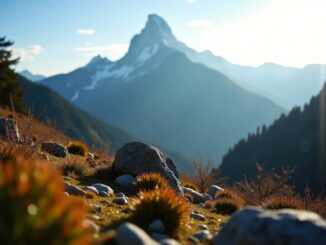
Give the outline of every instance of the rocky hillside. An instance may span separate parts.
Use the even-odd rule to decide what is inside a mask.
[[[51,141],[28,140],[24,132],[20,132],[14,120],[9,118],[0,118],[0,181],[0,196],[2,209],[0,209],[0,225],[6,225],[6,232],[0,231],[1,241],[5,244],[17,244],[24,242],[31,244],[113,244],[121,245],[128,244],[162,245],[195,244],[252,244],[294,244],[298,243],[310,245],[326,243],[326,222],[317,214],[307,211],[293,209],[305,209],[298,199],[292,199],[288,196],[282,200],[270,198],[261,203],[261,207],[247,208],[247,203],[240,193],[212,184],[205,193],[198,192],[196,184],[180,179],[177,166],[168,156],[156,147],[139,142],[130,142],[122,146],[116,153],[113,161],[101,156],[92,154],[84,143],[76,142],[67,145]],[[275,210],[286,206],[292,209]],[[20,232],[16,233],[18,223]]]
[[[325,100],[326,92],[325,86],[321,91],[318,96],[312,98],[309,103],[305,105],[303,109],[296,107],[287,115],[283,115],[269,127],[263,126],[260,131],[255,134],[251,134],[248,138],[240,141],[224,156],[221,167],[219,168],[223,175],[229,176],[232,181],[239,180],[245,175],[252,178],[255,174],[256,163],[263,163],[268,168],[280,169],[286,166],[295,167],[296,171],[294,176],[295,184],[300,191],[307,185],[311,187],[316,192],[320,192],[326,190],[326,157],[325,153],[326,139],[325,126],[326,104]]]

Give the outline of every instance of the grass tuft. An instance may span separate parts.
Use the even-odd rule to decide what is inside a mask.
[[[68,146],[67,147],[69,153],[75,155],[79,155],[84,157],[88,151],[88,149],[87,145],[81,142],[75,141],[74,142],[70,142]]]
[[[189,219],[189,207],[187,203],[183,199],[178,197],[173,190],[168,189],[162,190],[157,189],[150,191],[140,192],[138,196],[133,203],[133,211],[130,218],[134,222],[145,229],[147,229],[149,224],[156,219],[160,219],[164,224],[168,235],[176,237],[178,233],[182,227],[183,227],[188,223]]]
[[[156,189],[165,189],[170,187],[168,183],[165,178],[161,175],[157,173],[147,173],[137,176],[135,186],[138,191],[148,191]]]

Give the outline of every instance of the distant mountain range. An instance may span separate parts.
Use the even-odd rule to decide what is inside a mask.
[[[34,74],[27,70],[22,70],[24,71],[19,72],[20,75],[31,81],[36,82],[37,82],[46,78],[46,77],[42,75]]]
[[[231,181],[239,180],[245,175],[252,178],[256,174],[255,169],[256,163],[263,163],[268,169],[273,168],[280,170],[282,166],[296,167],[295,174],[295,183],[298,190],[302,191],[306,184],[314,190],[319,193],[326,190],[326,91],[326,85],[318,95],[312,98],[309,104],[305,105],[303,109],[297,107],[291,110],[287,116],[283,115],[269,127],[263,127],[258,133],[250,135],[247,139],[242,139],[224,156],[220,170],[222,175],[229,176]]]
[[[89,145],[99,148],[106,147],[109,152],[113,153],[123,145],[128,142],[137,140],[136,138],[124,130],[116,126],[98,119],[78,108],[63,98],[57,93],[53,91],[49,88],[39,84],[33,83],[22,76],[18,75],[18,79],[24,92],[24,101],[26,106],[31,109],[34,116],[39,120],[45,123],[49,123],[59,129],[72,139],[84,141]],[[163,148],[158,145],[161,149],[169,155],[174,161],[179,170],[190,172],[193,171],[194,167],[190,160],[189,160],[179,153],[168,149]]]
[[[191,51],[195,55],[195,51],[188,48],[174,37],[170,28],[162,18],[156,15],[150,15],[144,29],[137,35],[133,37],[127,54],[121,59],[115,62],[99,56],[95,57],[85,66],[77,69],[67,74],[62,74],[43,79],[41,83],[52,88],[66,98],[92,114],[127,130],[139,138],[158,144],[181,153],[191,158],[206,157],[211,156],[218,161],[226,151],[230,147],[250,131],[255,130],[258,125],[270,123],[284,111],[281,107],[267,99],[247,91],[236,84],[226,76],[219,72],[201,64],[192,62],[188,56]]]

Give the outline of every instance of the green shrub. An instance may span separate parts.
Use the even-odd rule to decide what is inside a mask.
[[[216,200],[213,205],[214,205],[214,211],[219,214],[224,215],[230,215],[237,211],[240,207],[242,205],[238,203],[235,199],[227,198],[223,198]]]
[[[87,208],[82,200],[64,195],[64,185],[60,173],[49,166],[46,162],[34,161],[18,156],[15,161],[1,162],[0,167],[0,236],[1,244],[47,244],[51,245],[60,244],[91,244],[91,240],[90,227],[87,227],[84,222],[87,214]]]
[[[138,191],[148,191],[156,189],[165,189],[170,187],[168,183],[164,177],[157,173],[147,173],[137,176],[135,186]]]
[[[178,232],[183,227],[188,223],[189,219],[189,207],[186,203],[183,198],[178,197],[173,190],[169,189],[160,190],[156,189],[152,191],[139,192],[138,197],[133,202],[133,211],[130,217],[131,221],[147,230],[149,224],[156,219],[160,219],[164,224],[168,235],[172,236],[176,236]]]
[[[276,210],[277,209],[302,209],[302,204],[300,200],[295,198],[284,197],[278,196],[280,197],[273,197],[269,199],[264,203],[263,203],[262,207],[268,209]]]
[[[67,149],[70,154],[77,155],[85,156],[88,151],[88,149],[87,145],[81,142],[74,141],[76,142],[70,142],[68,146],[67,145]]]

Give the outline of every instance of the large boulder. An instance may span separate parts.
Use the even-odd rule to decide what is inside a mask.
[[[158,173],[165,177],[170,184],[172,188],[180,195],[184,194],[183,193],[180,183],[178,179],[178,173],[176,167],[174,163],[167,155],[162,152],[156,147],[139,142],[131,142],[122,146],[116,153],[115,159],[113,163],[117,171],[125,174],[129,174],[135,176],[145,173],[153,172]]]
[[[326,244],[326,221],[316,214],[311,212],[287,209],[279,210],[275,211],[265,210],[258,208],[246,208],[232,216],[230,220],[225,225],[220,232],[214,239],[214,244],[235,245],[245,244],[258,245],[262,244],[267,245],[285,245],[289,244],[294,245],[305,245]]]
[[[43,142],[41,145],[41,150],[46,152],[52,155],[59,157],[66,157],[68,153],[68,151],[65,147],[58,143],[54,142]]]
[[[14,119],[0,117],[0,139],[8,140],[16,142],[19,142],[20,138],[20,136],[18,128],[16,123]]]

